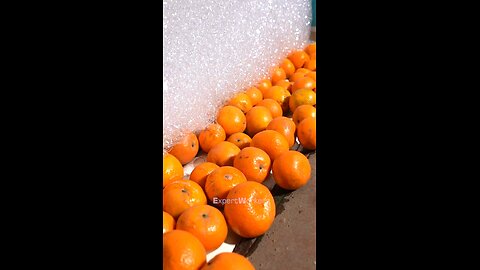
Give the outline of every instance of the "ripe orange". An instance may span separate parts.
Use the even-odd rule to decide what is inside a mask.
[[[294,65],[296,69],[297,69],[301,68],[304,64],[304,63],[310,59],[309,55],[304,51],[302,50],[297,50],[289,55],[288,58]]]
[[[303,186],[310,180],[311,174],[311,167],[308,159],[301,153],[297,151],[289,151],[282,154],[274,161],[272,171],[274,179],[277,185],[284,189],[291,190],[295,190]]]
[[[178,159],[174,156],[168,153],[163,156],[163,187],[165,188],[166,185],[176,180],[182,179],[184,175],[184,171],[182,165]]]
[[[289,100],[289,107],[292,112],[295,112],[296,108],[301,105],[312,105],[312,106],[316,104],[316,94],[313,90],[306,88],[302,88],[304,89],[299,89],[295,91],[292,95]]]
[[[171,231],[175,228],[175,221],[173,217],[169,214],[167,212],[163,211],[163,233],[165,233]]]
[[[217,255],[213,258],[205,265],[200,270],[256,270],[252,264],[248,259],[241,255],[236,253],[230,252],[224,252]]]
[[[275,86],[280,86],[284,88],[290,92],[291,92],[291,88],[293,84],[294,83],[292,83],[287,79],[283,80],[281,80],[276,83],[275,82]]]
[[[245,238],[252,238],[257,237],[265,233],[271,226],[275,217],[275,203],[272,195],[266,186],[257,182],[252,181],[248,181],[237,185],[228,194],[225,206],[224,207],[224,215],[231,229],[237,234]]]
[[[311,59],[307,61],[306,61],[304,65],[304,68],[308,69],[312,71],[316,71],[316,59]]]
[[[227,141],[232,143],[234,144],[241,149],[250,146],[251,140],[251,139],[247,134],[243,133],[234,133],[227,138]]]
[[[272,120],[267,127],[266,130],[273,130],[278,132],[285,136],[287,140],[289,148],[291,148],[295,143],[295,134],[296,126],[294,122],[289,118],[282,116],[283,117],[278,117]]]
[[[207,204],[206,196],[201,187],[196,182],[189,180],[182,179],[173,182],[167,185],[163,190],[163,210],[171,215],[175,219],[179,217],[182,212],[191,207],[197,205],[203,205]]]
[[[266,107],[270,112],[273,120],[275,118],[283,115],[283,110],[281,105],[276,101],[272,99],[265,99],[258,103],[256,107],[261,106]]]
[[[270,121],[273,119],[272,114],[269,109],[263,106],[258,105],[254,107],[246,114],[246,123],[247,121],[246,130],[248,135],[253,136],[259,132],[265,129]],[[272,101],[280,107],[279,104],[272,100]]]
[[[222,107],[217,116],[217,121],[223,128],[227,136],[231,135],[231,134],[244,131],[246,127],[246,121],[245,114],[239,108],[229,105]]]
[[[220,167],[214,163],[209,162],[205,162],[196,166],[191,173],[189,177],[190,179],[200,185],[202,189],[204,189],[207,176],[214,170]]]
[[[293,84],[298,80],[306,76],[307,73],[301,72],[295,72],[290,78],[289,76],[289,81],[292,82],[292,86],[293,88]],[[292,88],[291,89],[292,91]]]
[[[274,84],[279,81],[282,80],[286,79],[286,72],[280,67],[275,67],[272,73],[271,80],[272,84]]]
[[[215,124],[210,124],[205,130],[201,131],[198,138],[200,146],[200,147],[204,152],[208,153],[212,147],[226,139],[226,135],[225,131],[221,125],[214,123]]]
[[[216,200],[221,199],[225,199],[232,188],[241,183],[248,181],[244,175],[241,171],[236,168],[229,166],[224,166],[214,170],[207,178],[205,185],[205,189],[208,199],[215,204],[217,205],[221,204]]]
[[[248,181],[253,181],[261,183],[266,179],[270,172],[271,166],[271,160],[267,153],[260,148],[252,147],[247,147],[242,149],[239,154],[235,157],[233,166],[241,171],[245,176]]]
[[[285,71],[286,75],[286,77],[290,77],[291,76],[295,73],[295,69],[296,69],[293,63],[287,58],[285,58],[281,64],[280,67]]]
[[[279,86],[273,86],[264,92],[264,100],[267,99],[272,99],[279,103],[280,104],[282,108],[282,112],[287,112],[288,110],[288,101],[290,96],[291,96],[290,92],[283,87]]]
[[[305,148],[311,150],[315,150],[316,148],[316,118],[310,117],[303,119],[297,127],[297,134],[300,144]],[[253,143],[253,138],[252,141]]]
[[[195,236],[188,232],[180,230],[174,230],[167,233],[163,234],[163,270],[172,270],[199,269],[206,264],[206,251],[201,242]]]
[[[234,106],[238,108],[244,113],[248,112],[253,106],[252,102],[249,96],[245,93],[238,93],[229,101],[228,105]]]
[[[240,148],[239,148],[234,144],[230,142],[226,141],[223,141],[213,147],[212,147],[207,156],[207,161],[210,162],[214,163],[220,166],[233,166],[233,161],[236,155],[240,152]]]
[[[200,206],[195,206],[188,209],[181,214],[177,221],[177,229],[186,231],[191,233],[200,240],[207,252],[217,249],[225,240],[227,236],[228,230],[226,221],[222,213],[217,209],[209,205],[198,205]]]
[[[292,86],[292,94],[299,89],[308,88],[306,89],[314,90],[312,89],[316,88],[316,81],[309,77],[305,77],[305,76],[302,78],[300,78],[297,80],[295,82]]]
[[[251,146],[259,148],[265,151],[269,156],[273,162],[281,153],[289,151],[289,145],[287,140],[284,135],[274,130],[265,130],[256,134],[252,139]]]
[[[263,99],[263,95],[261,91],[257,88],[255,87],[251,87],[245,92],[249,97],[252,103],[252,106],[254,106]]]
[[[296,70],[295,73],[302,73],[306,75],[307,74],[312,71],[306,68],[300,68]]]
[[[315,80],[316,82],[316,71],[312,71],[308,73],[304,76],[309,77]]]
[[[180,142],[173,146],[173,147],[169,152],[170,154],[174,156],[179,160],[182,165],[184,165],[188,163],[194,159],[198,152],[199,148],[199,143],[197,137],[194,133],[190,133],[184,137]]]
[[[313,54],[316,54],[316,43],[312,43],[310,44],[306,47],[304,51],[310,56]]]
[[[265,91],[272,86],[272,84],[270,80],[268,79],[265,79],[261,80],[257,86],[257,87],[262,93],[263,95]]]
[[[303,119],[310,117],[316,117],[316,108],[310,105],[299,105],[295,110],[292,117],[295,124],[298,126]]]

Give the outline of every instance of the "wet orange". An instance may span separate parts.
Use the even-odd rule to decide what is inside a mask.
[[[311,176],[311,167],[308,159],[301,153],[297,151],[289,151],[282,154],[274,161],[272,171],[273,177],[277,185],[284,189],[291,190],[295,190],[303,186],[310,180]]]
[[[275,67],[272,73],[271,79],[271,83],[274,84],[279,81],[282,80],[286,79],[286,72],[280,67]]]
[[[236,155],[240,152],[240,148],[239,148],[234,144],[230,142],[226,141],[223,141],[211,148],[211,149],[208,153],[207,157],[207,161],[210,162],[217,164],[219,166],[233,166],[233,161]]]
[[[205,130],[201,131],[198,138],[200,146],[200,147],[204,152],[208,153],[212,147],[226,139],[226,135],[225,131],[221,125],[214,123],[215,124],[210,124]]]
[[[248,181],[253,181],[261,183],[267,178],[270,172],[271,166],[271,162],[270,158],[266,152],[259,148],[253,147],[247,147],[242,149],[239,154],[235,157],[233,166],[241,171],[245,176]]]
[[[221,108],[217,116],[217,121],[223,128],[227,136],[231,135],[231,134],[244,131],[246,127],[246,118],[244,113],[240,109],[234,106],[228,105]]]
[[[302,78],[300,78],[297,80],[295,82],[292,86],[292,94],[295,93],[296,90],[305,88],[313,90],[315,87],[316,89],[316,81],[309,77],[305,77],[305,76]]]
[[[289,148],[291,148],[295,143],[295,134],[296,126],[292,119],[282,116],[283,117],[278,117],[272,120],[267,127],[266,130],[273,130],[278,132],[285,136],[286,140],[287,138]]]
[[[311,150],[315,150],[316,148],[316,118],[310,117],[308,117],[301,121],[299,125],[297,127],[297,134],[300,144],[305,148]],[[253,138],[252,141],[253,143]]]
[[[241,171],[236,168],[229,166],[224,166],[214,170],[207,178],[205,185],[205,189],[208,199],[216,205],[221,206],[221,204],[216,200],[221,199],[225,199],[232,188],[241,183],[248,181],[244,175]]]
[[[289,100],[289,107],[292,112],[296,112],[295,111],[298,106],[305,105],[312,105],[312,106],[316,104],[316,94],[313,90],[306,88],[302,89],[299,89],[295,91],[292,95]]]
[[[289,98],[291,95],[289,91],[283,87],[279,86],[273,86],[264,92],[264,100],[267,99],[272,99],[279,103],[282,108],[282,112],[287,112],[288,110],[288,102]]]
[[[270,112],[273,120],[275,118],[283,115],[283,110],[281,105],[276,101],[272,99],[265,99],[258,103],[256,107],[261,106],[267,108]]]
[[[263,106],[258,105],[254,107],[246,114],[246,119],[247,123],[246,128],[247,133],[249,136],[253,136],[259,132],[263,130],[265,130],[269,123],[273,118],[272,119],[272,114],[269,109]],[[276,104],[280,107],[278,103],[275,102],[277,101],[271,101]]]
[[[251,146],[259,148],[265,151],[269,156],[273,162],[281,153],[289,151],[289,145],[287,140],[284,135],[274,130],[265,130],[256,134],[252,139]]]
[[[251,87],[245,92],[249,97],[252,103],[252,106],[254,106],[263,99],[263,95],[261,91],[257,88],[255,87]]]
[[[252,102],[249,96],[245,93],[238,93],[229,101],[228,105],[234,106],[238,108],[244,113],[248,112],[253,106]]]
[[[201,187],[196,182],[189,180],[182,179],[173,182],[167,185],[163,190],[163,211],[167,212],[175,219],[179,217],[182,212],[191,207],[197,205],[203,205],[207,204],[207,202],[205,194]]]
[[[184,171],[182,165],[178,159],[174,156],[168,153],[163,156],[163,187],[164,187],[168,184],[176,180],[182,179],[184,175]]]
[[[227,138],[227,141],[232,143],[234,144],[241,149],[250,146],[251,141],[251,137],[244,133],[234,133]]]
[[[175,221],[173,217],[169,214],[167,212],[163,211],[163,233],[165,233],[171,231],[175,228]]]
[[[206,264],[206,250],[200,241],[191,233],[181,230],[174,230],[167,233],[163,234],[163,270],[174,270],[199,269]]]
[[[316,117],[316,108],[310,105],[299,105],[295,110],[292,117],[295,124],[298,126],[303,119],[310,117]]]
[[[248,259],[241,255],[236,253],[230,252],[224,252],[217,255],[204,266],[201,270],[256,270],[252,264]]]
[[[294,65],[296,69],[303,67],[304,63],[310,59],[309,55],[304,51],[302,50],[297,50],[288,56],[288,58]]]
[[[173,146],[169,153],[174,156],[179,160],[182,165],[184,165],[188,163],[194,159],[198,152],[199,148],[199,143],[197,137],[194,133],[188,133],[180,142]]]
[[[210,162],[203,162],[195,167],[191,173],[189,177],[190,179],[200,185],[203,190],[205,186],[205,182],[209,174],[214,170],[220,167],[214,163]]]
[[[281,64],[280,67],[285,71],[286,75],[287,78],[293,75],[294,74],[296,69],[293,63],[287,58],[285,58]]]

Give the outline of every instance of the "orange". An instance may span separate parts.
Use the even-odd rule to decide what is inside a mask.
[[[304,76],[309,77],[315,80],[316,82],[316,71],[312,71],[308,73]]]
[[[177,229],[187,231],[191,233],[200,240],[207,252],[217,249],[226,239],[228,231],[226,221],[222,213],[217,209],[209,205],[198,205],[190,208],[183,212],[177,221]]]
[[[294,83],[298,80],[306,76],[307,73],[301,72],[295,72],[290,78],[289,76],[289,81],[292,82],[292,87]]]
[[[288,110],[288,100],[291,95],[289,91],[283,87],[279,86],[273,86],[264,92],[264,99],[272,99],[276,101],[280,104],[282,108],[282,112],[287,112]]]
[[[272,119],[272,114],[269,109],[263,106],[258,105],[254,107],[246,114],[246,123],[247,121],[246,130],[248,135],[253,136],[257,133],[265,129],[269,123],[273,118]],[[272,100],[276,105],[281,106],[279,104]]]
[[[296,69],[297,69],[301,68],[304,64],[304,63],[310,59],[309,55],[304,51],[302,50],[297,50],[289,55],[288,58],[294,65]]]
[[[291,76],[295,73],[295,69],[296,69],[293,63],[287,58],[285,58],[281,64],[280,67],[285,71],[286,75],[286,77],[290,77]]]
[[[190,133],[184,137],[180,142],[173,146],[173,148],[168,152],[177,158],[180,162],[183,166],[184,165],[188,163],[194,159],[198,152],[199,148],[199,143],[197,137],[194,133]]]
[[[244,133],[234,133],[227,138],[227,141],[232,143],[234,144],[241,149],[250,146],[251,141],[251,137]]]
[[[302,73],[306,75],[307,74],[312,71],[306,68],[300,68],[296,70],[295,73]]]
[[[287,79],[283,80],[281,80],[276,83],[275,82],[275,86],[280,86],[284,88],[290,92],[291,92],[291,87],[293,83],[292,83]]]
[[[265,91],[272,86],[272,84],[270,80],[268,79],[265,79],[261,80],[257,86],[257,87],[262,93],[263,95]]]
[[[312,43],[308,45],[304,50],[310,57],[312,54],[316,54],[316,43]]]
[[[190,233],[182,230],[174,230],[167,233],[163,234],[163,270],[195,270],[199,269],[206,264],[206,251],[199,239]]]
[[[298,123],[299,125],[301,121],[308,117],[316,117],[316,108],[310,105],[299,105],[295,110],[292,117],[295,124],[298,126]]]
[[[225,131],[221,125],[214,123],[215,124],[210,124],[206,129],[200,132],[198,140],[199,140],[200,147],[204,152],[208,153],[212,147],[226,139],[226,135]]]
[[[195,167],[191,173],[189,177],[190,179],[198,184],[204,189],[207,176],[214,170],[220,167],[214,163],[208,162],[203,162]]]
[[[276,101],[272,99],[265,99],[263,100],[257,104],[257,108],[258,106],[262,106],[268,109],[270,112],[272,116],[272,119],[283,115],[283,110],[281,105]]]
[[[295,134],[296,126],[294,122],[289,118],[285,117],[281,116],[283,117],[278,117],[272,120],[269,124],[266,129],[269,130],[273,130],[278,132],[282,134],[287,140],[289,148],[291,148],[295,143]]]
[[[249,97],[252,103],[252,106],[254,106],[263,99],[263,95],[261,91],[257,88],[255,87],[251,87],[245,92]]]
[[[275,203],[272,195],[265,185],[252,181],[249,181],[236,185],[228,194],[224,210],[224,214],[231,229],[237,234],[245,238],[252,238],[257,237],[265,233],[271,226],[275,217]]]
[[[245,93],[238,93],[229,101],[228,105],[230,105],[234,106],[238,108],[244,113],[248,112],[253,106],[252,102],[249,96]]]
[[[217,121],[223,128],[227,136],[231,135],[231,134],[244,131],[246,127],[246,121],[245,114],[239,108],[229,105],[222,107],[217,116]]]
[[[197,205],[203,205],[207,204],[206,196],[201,187],[196,182],[189,180],[182,179],[173,182],[167,185],[163,190],[163,211],[167,212],[175,219],[179,217],[182,212],[191,207]]]
[[[275,67],[272,73],[271,79],[271,83],[274,84],[279,81],[282,80],[286,79],[286,72],[280,67]]]
[[[304,68],[308,69],[312,71],[315,71],[316,69],[316,59],[311,59],[307,61],[306,61],[304,65]]]
[[[230,142],[226,141],[223,141],[213,147],[212,147],[207,156],[207,161],[210,162],[214,163],[220,166],[233,166],[233,161],[236,155],[240,152],[240,148],[239,148],[234,144]]]
[[[184,171],[182,165],[178,159],[174,156],[168,153],[163,156],[163,187],[165,188],[166,185],[176,180],[182,179],[184,175]]]
[[[310,117],[308,117],[301,121],[299,125],[297,127],[297,134],[300,144],[305,148],[311,150],[315,150],[316,148],[316,118]],[[252,141],[253,143],[253,138]]]
[[[252,147],[256,147],[261,149],[265,151],[273,162],[281,153],[289,151],[289,145],[287,140],[284,135],[274,130],[265,130],[256,134],[252,139],[252,144],[251,142]]]
[[[295,190],[303,186],[310,180],[311,174],[311,167],[308,159],[301,153],[297,151],[289,151],[282,154],[274,161],[272,171],[274,179],[277,185],[284,189],[291,190]]]
[[[208,262],[201,270],[256,270],[252,264],[248,259],[241,255],[237,253],[229,252],[224,252],[217,255]]]
[[[222,204],[218,199],[225,199],[232,188],[241,183],[248,181],[244,175],[241,171],[236,168],[229,166],[224,166],[214,170],[207,178],[205,185],[205,189],[208,199],[216,205]]]
[[[175,221],[173,217],[169,214],[167,212],[163,211],[163,233],[165,233],[171,231],[175,228]]]
[[[233,166],[241,171],[245,176],[248,181],[253,181],[261,183],[267,178],[270,172],[271,166],[271,162],[270,158],[267,153],[259,148],[253,147],[247,147],[242,149],[239,154],[235,157]]]
[[[312,105],[312,106],[316,104],[316,94],[313,90],[306,88],[302,89],[299,89],[295,91],[289,99],[289,107],[292,112],[294,112],[298,106],[303,105]]]
[[[302,78],[300,78],[297,80],[295,82],[292,86],[292,94],[295,93],[296,90],[300,89],[305,88],[313,90],[315,87],[316,89],[316,81],[309,77],[305,77],[305,76]]]

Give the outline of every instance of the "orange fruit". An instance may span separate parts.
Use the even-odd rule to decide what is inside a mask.
[[[210,124],[205,130],[201,131],[198,138],[200,146],[200,147],[204,152],[208,153],[212,147],[226,139],[226,135],[225,131],[221,125],[214,123],[215,124]]]
[[[286,75],[286,77],[290,77],[291,76],[295,73],[295,69],[296,69],[293,63],[287,58],[285,58],[281,64],[280,67],[285,71]]]
[[[282,80],[286,79],[286,72],[280,67],[275,67],[272,73],[271,79],[271,83],[274,84],[279,81]]]
[[[261,80],[257,86],[257,87],[262,93],[263,95],[265,91],[272,86],[272,84],[270,80],[268,79],[265,79]]]
[[[248,135],[252,136],[266,128],[268,124],[273,118],[272,119],[272,114],[269,109],[263,106],[258,105],[254,107],[246,114],[246,123],[247,121],[246,130]],[[276,105],[281,106],[279,104],[272,100]]]
[[[292,88],[293,86],[293,84],[298,80],[306,76],[307,73],[301,72],[295,72],[290,78],[289,76],[289,80],[292,84]],[[291,91],[291,88],[290,89]]]
[[[294,112],[298,106],[303,105],[312,105],[312,106],[316,104],[316,94],[313,90],[306,88],[302,89],[299,89],[295,91],[289,99],[289,107],[292,112]]]
[[[239,170],[231,166],[224,166],[214,170],[207,178],[205,185],[205,189],[208,199],[215,204],[218,205],[223,204],[219,200],[227,198],[228,193],[232,188],[241,183],[247,181],[247,180],[243,173]]]
[[[272,99],[265,99],[258,103],[256,107],[261,106],[262,106],[266,108],[270,111],[272,118],[272,119],[283,115],[283,110],[281,105],[276,101]]]
[[[167,212],[175,219],[179,217],[182,212],[191,207],[197,205],[203,205],[207,204],[206,196],[201,187],[196,182],[189,180],[182,179],[173,182],[167,185],[163,190],[163,211]]]
[[[217,255],[213,258],[205,265],[200,270],[256,270],[252,264],[248,259],[241,255],[237,253],[229,252],[224,252]]]
[[[184,175],[184,171],[182,165],[178,159],[174,156],[168,153],[163,156],[163,187],[164,187],[168,184],[176,180],[182,179]]]
[[[304,76],[309,77],[315,80],[316,82],[316,71],[312,71],[308,73]]]
[[[251,139],[247,134],[243,133],[234,133],[227,138],[227,141],[232,143],[234,144],[241,149],[250,146],[251,140]]]
[[[237,234],[245,238],[252,238],[257,237],[265,233],[271,226],[275,217],[275,203],[272,195],[267,187],[257,182],[252,181],[249,181],[236,185],[228,194],[224,210],[224,215],[231,229]]]
[[[239,154],[235,157],[233,166],[241,171],[245,176],[248,181],[253,181],[261,183],[266,179],[270,172],[271,166],[271,162],[270,158],[266,152],[259,148],[253,147],[247,147],[242,149]]]
[[[289,91],[283,87],[279,86],[273,86],[264,92],[264,100],[267,99],[272,99],[276,101],[280,104],[282,108],[282,112],[287,112],[288,110],[288,100],[291,95]]]
[[[311,167],[308,159],[301,153],[297,151],[289,151],[282,154],[274,161],[272,171],[274,179],[277,185],[284,189],[291,190],[295,190],[303,186],[310,180],[311,174]]]
[[[263,99],[263,95],[261,91],[257,88],[255,87],[251,87],[245,92],[249,97],[252,103],[252,106],[254,106]]]
[[[175,221],[173,217],[169,214],[167,212],[163,211],[163,233],[165,233],[171,231],[175,228]]]
[[[303,119],[310,117],[316,117],[316,108],[310,105],[299,105],[295,110],[292,117],[295,124],[298,126]]]
[[[199,148],[199,143],[197,137],[194,133],[190,133],[184,137],[180,142],[173,146],[169,153],[174,156],[179,160],[182,165],[184,165],[188,163],[194,159],[198,152]]]
[[[234,144],[230,142],[226,141],[223,141],[213,147],[212,147],[207,156],[207,161],[210,162],[214,163],[220,166],[233,166],[233,161],[236,155],[240,152],[240,148],[239,148]]]
[[[248,112],[253,106],[252,102],[249,96],[245,93],[238,93],[229,101],[228,105],[230,105],[238,108],[244,113]]]
[[[252,139],[251,146],[259,148],[265,151],[269,156],[273,162],[281,153],[289,151],[289,145],[287,140],[284,135],[274,130],[265,130],[256,134]]]
[[[220,167],[214,163],[208,162],[203,162],[195,167],[191,173],[189,177],[189,179],[195,182],[200,185],[202,189],[204,189],[207,176],[214,170]]]
[[[304,68],[308,69],[312,71],[315,71],[316,69],[316,59],[311,59],[307,61],[306,61],[304,65]]]
[[[167,233],[163,234],[163,270],[185,270],[190,269],[195,270],[199,269],[206,264],[206,251],[199,239],[187,231],[179,230],[174,230]]]
[[[273,119],[269,124],[266,129],[267,130],[273,130],[278,132],[282,134],[287,140],[289,148],[291,148],[295,143],[295,134],[296,126],[294,122],[289,118],[285,117],[281,116],[283,117],[278,117]]]
[[[301,145],[305,148],[311,150],[315,150],[316,148],[316,118],[310,117],[308,117],[301,121],[299,125],[297,127],[297,133],[298,139]],[[253,138],[252,141],[253,143]]]
[[[292,94],[295,93],[296,90],[300,89],[305,88],[313,90],[315,87],[316,89],[316,81],[309,77],[305,77],[305,76],[302,78],[300,78],[297,80],[295,82],[292,86]]]
[[[312,54],[316,54],[316,43],[312,43],[308,45],[304,50],[310,57]]]
[[[181,214],[177,221],[177,229],[187,231],[191,233],[200,240],[207,252],[217,249],[225,240],[227,236],[228,230],[226,221],[222,213],[217,209],[209,205],[198,205],[200,206],[195,206],[188,209]]]
[[[284,88],[290,92],[291,92],[291,88],[293,83],[292,83],[287,79],[283,80],[281,80],[276,83],[275,82],[275,86],[280,86]]]
[[[245,114],[239,108],[229,105],[222,107],[217,116],[217,121],[223,128],[227,136],[231,135],[231,134],[244,131],[246,127],[246,121]]]
[[[294,65],[296,69],[297,69],[301,68],[304,64],[304,63],[310,59],[309,55],[304,51],[302,50],[297,50],[289,55],[288,58]]]
[[[312,71],[306,68],[300,68],[296,70],[295,73],[302,73],[306,75],[307,74]]]

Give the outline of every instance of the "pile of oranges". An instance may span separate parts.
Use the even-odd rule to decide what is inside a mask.
[[[274,221],[276,213],[274,200],[270,191],[263,183],[271,173],[276,184],[284,189],[295,190],[305,185],[311,179],[311,169],[309,161],[301,152],[291,150],[297,140],[304,149],[316,150],[316,43],[311,43],[305,49],[292,52],[279,66],[274,69],[270,78],[262,80],[256,85],[243,92],[236,95],[219,111],[216,121],[198,134],[190,133],[164,155],[163,163],[163,269],[234,269],[254,269],[253,265],[244,257],[235,253],[222,253],[216,256],[207,264],[205,254],[218,248],[225,241],[229,228],[237,234],[245,238],[256,238],[268,231]],[[193,160],[202,151],[207,154],[207,161],[196,166],[190,174],[189,179],[185,179],[183,166]]]

